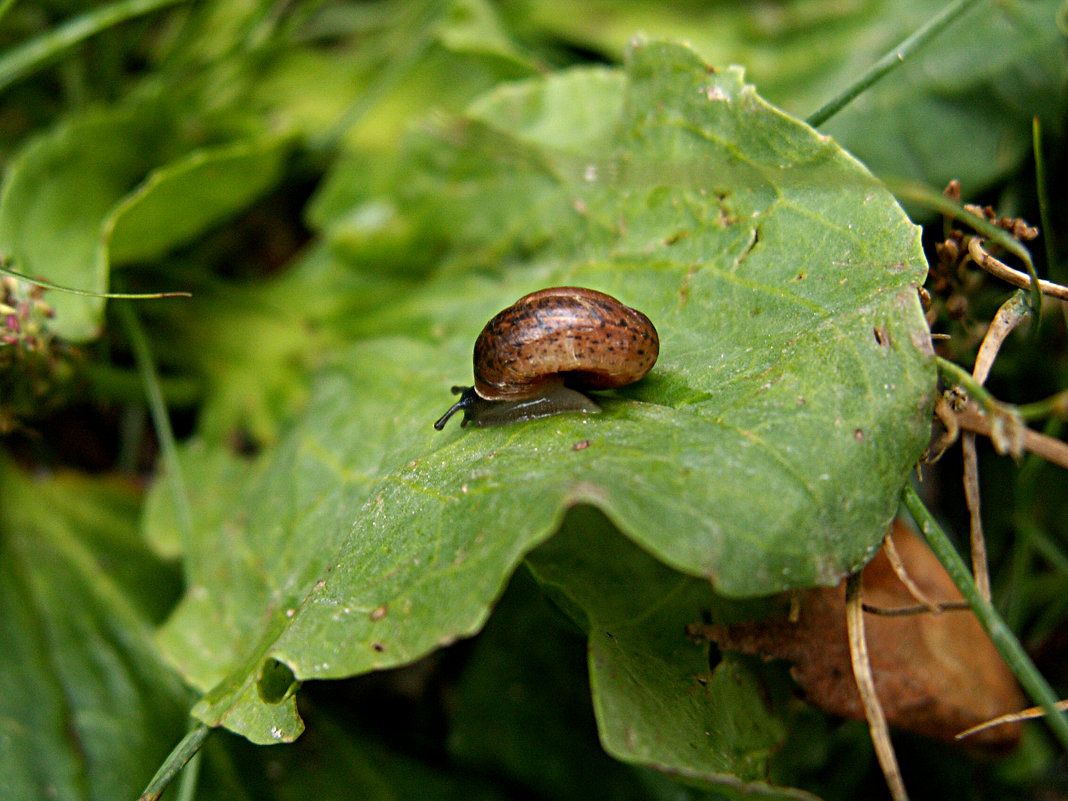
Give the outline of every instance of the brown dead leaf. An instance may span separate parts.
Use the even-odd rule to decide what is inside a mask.
[[[956,733],[987,720],[1021,708],[1026,704],[1017,684],[971,611],[949,611],[900,617],[866,614],[864,621],[876,691],[891,726],[950,741]],[[830,713],[860,720],[864,715],[851,667],[845,620],[844,583],[838,587],[812,589],[801,596],[796,622],[784,619],[720,626],[695,626],[695,630],[722,648],[791,661],[791,672],[811,703]],[[928,597],[940,602],[962,598],[930,549],[904,525],[896,521],[893,529],[894,543],[910,577]],[[894,572],[882,549],[863,573],[865,605],[891,609],[916,605],[916,601]],[[1019,724],[1009,724],[977,734],[969,743],[999,750],[1012,748],[1019,739]]]

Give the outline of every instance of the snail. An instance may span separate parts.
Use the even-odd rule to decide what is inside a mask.
[[[440,431],[457,411],[465,411],[461,427],[471,423],[477,426],[501,425],[568,412],[597,413],[600,406],[578,390],[618,388],[637,381],[647,374],[659,356],[658,332],[646,315],[597,290],[575,287],[554,287],[528,294],[492,318],[477,337],[473,357],[475,382],[473,387],[454,386],[452,392],[461,396],[433,426]]]

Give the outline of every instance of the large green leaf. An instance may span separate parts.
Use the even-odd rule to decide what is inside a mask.
[[[108,799],[136,797],[186,725],[188,693],[175,674],[159,662],[146,612],[161,616],[179,590],[175,571],[153,558],[138,538],[136,526],[139,494],[131,485],[109,479],[88,479],[71,475],[35,480],[7,462],[0,462],[0,632],[4,653],[0,663],[0,797],[7,799]]]
[[[532,103],[516,102],[516,92],[543,93],[556,77],[535,80],[476,104],[478,117],[444,128],[437,157],[410,161],[431,192],[448,176],[467,205],[458,210],[453,194],[420,210],[424,226],[448,226],[438,278],[362,322],[382,335],[333,354],[304,412],[249,483],[233,516],[223,526],[196,529],[186,557],[190,589],[161,637],[170,658],[205,695],[195,714],[263,743],[292,739],[302,730],[291,694],[298,680],[346,676],[403,663],[480,628],[501,588],[524,555],[551,536],[568,508],[581,502],[601,509],[626,535],[673,569],[710,580],[725,596],[753,596],[837,581],[870,557],[896,509],[898,493],[927,438],[934,381],[928,334],[915,291],[926,270],[916,232],[889,194],[834,143],[764,103],[735,69],[716,73],[680,45],[636,45],[623,78],[617,125],[592,120],[589,136],[570,134],[562,153],[553,149],[554,121],[531,125]],[[429,425],[450,401],[447,387],[468,376],[471,343],[485,319],[523,293],[548,284],[581,284],[603,289],[648,312],[662,335],[661,361],[646,380],[603,399],[602,415],[563,416],[505,428],[435,431]],[[565,78],[574,104],[613,86],[599,71]],[[468,217],[482,208],[494,210],[494,227]],[[514,196],[502,198],[479,190],[504,186],[507,175]]]

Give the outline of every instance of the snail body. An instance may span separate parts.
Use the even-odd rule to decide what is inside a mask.
[[[456,411],[464,410],[463,424],[499,425],[567,412],[597,413],[600,407],[578,390],[612,389],[638,381],[653,367],[659,352],[658,333],[649,318],[605,293],[578,287],[554,287],[529,294],[491,318],[476,340],[473,357],[475,382],[473,387],[452,387],[461,397],[434,425],[439,431]]]

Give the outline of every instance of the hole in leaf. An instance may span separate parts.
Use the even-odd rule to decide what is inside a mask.
[[[264,702],[270,704],[277,704],[282,702],[298,688],[300,684],[291,669],[283,663],[275,659],[267,659],[262,663],[257,680],[257,693]]]

